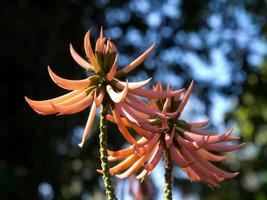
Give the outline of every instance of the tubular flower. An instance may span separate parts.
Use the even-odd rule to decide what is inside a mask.
[[[103,32],[101,28],[100,35],[96,42],[95,51],[92,50],[90,39],[90,31],[87,32],[84,38],[84,49],[88,59],[84,59],[76,52],[70,43],[70,53],[74,60],[83,68],[87,71],[93,72],[94,74],[82,80],[70,80],[62,78],[54,73],[48,65],[48,72],[52,80],[60,87],[67,90],[70,90],[70,92],[60,97],[39,101],[32,100],[25,96],[27,103],[31,106],[33,110],[42,115],[59,114],[72,114],[77,113],[85,109],[91,105],[91,109],[85,127],[82,140],[79,145],[82,146],[88,137],[96,114],[97,107],[99,107],[105,99],[108,101],[115,119],[124,137],[131,143],[136,143],[135,139],[130,134],[122,124],[121,115],[125,116],[138,126],[143,126],[145,129],[153,131],[159,131],[159,128],[154,128],[148,120],[137,117],[136,112],[141,112],[140,108],[136,110],[133,110],[134,101],[131,96],[136,95],[151,98],[165,98],[174,96],[180,93],[182,91],[174,91],[170,93],[156,91],[148,92],[144,87],[148,84],[151,79],[148,79],[144,81],[136,82],[121,81],[116,78],[122,77],[134,69],[146,59],[155,47],[155,43],[142,54],[128,65],[122,69],[118,71],[118,55],[116,47],[110,40],[103,36]],[[155,115],[162,116],[161,112],[155,112]],[[144,116],[148,113],[144,112]]]
[[[109,155],[108,160],[111,162],[120,161],[120,163],[110,168],[110,173],[120,178],[125,178],[132,174],[137,173],[137,179],[144,179],[155,167],[163,155],[163,150],[168,149],[172,162],[182,168],[187,174],[191,181],[202,181],[217,189],[221,181],[237,176],[239,172],[233,173],[227,172],[215,166],[212,162],[220,162],[227,157],[213,152],[224,152],[238,150],[245,144],[229,145],[223,144],[227,142],[238,141],[240,137],[231,137],[233,130],[226,131],[224,134],[218,134],[202,130],[208,123],[208,121],[196,122],[187,122],[180,119],[179,118],[188,100],[193,88],[193,80],[186,92],[185,91],[182,98],[180,94],[174,97],[162,99],[150,99],[149,106],[151,109],[164,114],[166,118],[159,119],[151,117],[148,119],[155,126],[167,131],[157,133],[153,133],[137,126],[126,118],[121,119],[125,127],[131,128],[140,135],[142,136],[137,142],[137,144],[132,145],[125,149],[117,151],[108,151]],[[152,89],[155,91],[162,92],[162,86],[159,84]],[[107,119],[114,122],[114,117],[108,114]],[[173,92],[168,86],[166,93]]]

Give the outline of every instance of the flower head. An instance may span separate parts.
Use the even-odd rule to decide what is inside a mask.
[[[97,108],[105,101],[108,101],[114,115],[115,120],[119,127],[124,137],[131,143],[135,143],[135,139],[130,134],[121,124],[121,115],[127,116],[133,122],[138,125],[144,125],[143,127],[150,130],[155,129],[148,120],[138,117],[139,114],[132,110],[133,105],[124,103],[126,101],[130,101],[131,95],[137,95],[149,98],[164,98],[177,95],[181,91],[173,91],[172,93],[160,92],[148,92],[144,88],[151,79],[138,82],[124,82],[117,79],[117,78],[122,77],[134,69],[147,58],[155,47],[155,43],[142,54],[128,65],[122,69],[118,71],[118,56],[117,49],[110,39],[107,39],[103,34],[103,30],[101,29],[99,38],[97,39],[94,52],[92,49],[90,39],[90,31],[87,32],[84,38],[84,49],[88,59],[84,59],[76,52],[70,43],[70,53],[74,60],[83,68],[87,71],[93,72],[94,74],[82,80],[70,80],[62,78],[54,73],[48,65],[48,71],[51,78],[58,86],[71,92],[59,97],[41,101],[32,100],[25,96],[27,103],[31,106],[33,110],[42,115],[59,114],[73,114],[82,111],[91,105],[91,108],[80,145],[81,147],[89,135],[96,113]]]
[[[164,148],[169,151],[172,161],[184,170],[192,181],[203,181],[215,188],[219,187],[219,183],[225,179],[234,178],[239,173],[233,173],[227,172],[215,166],[212,162],[218,162],[223,160],[227,157],[212,152],[218,152],[233,151],[241,148],[245,144],[229,145],[223,144],[230,142],[239,140],[239,137],[232,137],[231,135],[233,131],[229,130],[223,134],[218,134],[202,130],[208,123],[208,121],[198,122],[187,122],[180,119],[179,118],[188,100],[193,88],[193,83],[192,81],[189,87],[182,97],[179,95],[173,97],[162,99],[151,99],[149,105],[152,109],[165,115],[165,118],[160,119],[154,118],[149,119],[155,126],[160,127],[166,131],[159,133],[153,133],[136,126],[130,122],[126,118],[122,119],[124,126],[133,128],[138,134],[142,136],[137,142],[138,143],[125,149],[117,151],[109,151],[109,162],[121,161],[110,169],[110,173],[115,175],[119,178],[125,178],[134,173],[138,173],[137,178],[142,179],[152,171],[162,157]],[[159,84],[154,87],[153,91],[161,92],[163,87]],[[110,121],[114,121],[113,116],[107,116]],[[168,87],[166,93],[173,91]]]

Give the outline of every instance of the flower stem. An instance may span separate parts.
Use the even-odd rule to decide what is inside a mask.
[[[112,185],[111,176],[109,172],[108,161],[107,156],[108,158],[107,141],[107,123],[106,116],[108,112],[108,103],[105,101],[104,101],[101,106],[100,113],[100,132],[99,136],[100,142],[100,154],[101,166],[103,173],[103,178],[105,190],[108,200],[115,200],[117,199],[115,194],[114,189]]]
[[[165,175],[164,192],[164,200],[172,200],[172,185],[173,179],[172,174],[173,168],[172,161],[170,155],[169,149],[165,146],[164,149],[164,155],[163,155],[165,170]]]

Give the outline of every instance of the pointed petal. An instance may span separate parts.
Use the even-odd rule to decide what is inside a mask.
[[[86,54],[94,68],[95,72],[97,73],[101,71],[101,69],[96,59],[91,46],[90,39],[90,31],[88,31],[85,36],[84,39],[84,46]]]
[[[128,92],[128,84],[126,84],[126,85],[122,91],[117,93],[117,91],[116,93],[110,85],[108,85],[107,84],[106,89],[110,97],[114,103],[118,103],[122,101],[126,96]]]
[[[144,129],[129,121],[125,118],[121,118],[121,121],[124,126],[127,126],[132,128],[140,135],[148,139],[152,138],[153,134],[152,136],[152,133],[146,130],[144,130]],[[116,123],[114,118],[113,116],[108,114],[106,117],[107,117],[107,120],[112,121],[110,122]]]
[[[176,125],[174,124],[173,128],[172,129],[171,135],[167,134],[165,134],[165,140],[166,146],[168,149],[172,147],[173,145],[173,140],[174,138]]]
[[[112,111],[115,121],[120,131],[126,140],[131,144],[136,144],[136,140],[134,139],[128,131],[127,128],[123,125],[121,121],[119,112],[116,107],[112,110]]]
[[[60,103],[69,99],[77,95],[83,91],[80,90],[77,90],[73,91],[64,95],[54,98],[45,100],[35,101],[37,100],[32,100],[25,96],[25,100],[31,105],[40,106],[49,106],[47,105],[51,106],[50,105],[51,100],[54,104],[59,103]]]
[[[128,147],[128,148],[116,151],[108,150],[108,155],[111,156],[115,157],[127,155],[133,154],[135,150],[133,146],[132,146]]]
[[[43,106],[37,105],[34,103],[38,101],[34,101],[25,96],[25,99],[26,101],[33,110],[39,114],[44,115],[56,114],[57,112],[51,105]]]
[[[58,112],[56,113],[67,114],[72,114],[77,113],[87,108],[93,100],[93,96],[89,95],[80,101],[74,104],[66,106],[59,105],[53,104],[51,101],[51,106]]]
[[[62,78],[57,75],[53,72],[49,66],[48,67],[48,71],[51,78],[58,86],[64,89],[69,90],[81,90],[85,88],[90,86],[91,82],[90,78],[88,78],[81,80],[70,80]]]
[[[135,162],[139,159],[139,157],[133,154],[134,155],[131,155],[123,161],[111,168],[110,169],[110,174],[115,175],[113,174],[119,173],[124,170],[128,168]]]
[[[146,104],[140,101],[134,101],[129,98],[131,97],[129,97],[125,99],[126,104],[133,108],[137,111],[145,114],[149,116],[147,117],[155,117],[163,119],[167,119],[166,118],[164,114],[159,112],[155,110],[154,110]]]
[[[152,149],[156,146],[157,146],[158,141],[159,143],[160,135],[158,134],[154,134],[153,136],[145,145],[141,146],[135,146],[136,153],[139,155],[144,155],[150,152],[151,152]]]
[[[51,103],[65,106],[74,104],[80,101],[86,97],[87,96],[86,92],[82,91],[75,91],[67,94],[53,99],[41,101],[35,101],[25,97],[25,99],[27,102],[32,108],[35,111],[39,114],[46,115],[53,114],[57,113],[57,112],[54,107],[51,106]]]
[[[182,157],[180,151],[174,146],[173,145],[170,149],[170,154],[172,159],[179,167],[184,168],[189,166],[193,163],[191,162],[189,162]]]
[[[240,173],[233,173],[227,172],[218,168],[219,167],[214,166],[213,164],[206,160],[201,157],[198,152],[191,152],[193,156],[201,165],[207,169],[212,173],[217,174],[215,175],[221,178],[232,178],[238,175]]]
[[[206,142],[206,144],[210,144],[215,143],[222,142],[232,134],[233,130],[231,128],[230,130],[224,133],[224,134],[208,135],[203,135],[205,136],[201,135],[195,134],[188,131],[184,131],[184,135],[188,138],[189,138],[194,141],[201,141],[203,137],[205,138]]]
[[[210,184],[215,187],[219,187],[218,181],[219,183],[218,177],[213,173],[203,166],[198,162],[197,162],[195,157],[193,156],[191,151],[189,151],[186,149],[182,147],[181,146],[181,151],[183,156],[189,161],[193,162],[191,166],[190,166],[201,179],[202,180]]]
[[[70,52],[72,57],[77,63],[78,64],[83,68],[88,71],[94,71],[94,70],[93,66],[79,55],[74,49],[71,43],[70,45]]]
[[[79,65],[87,71],[94,71],[94,69],[92,65],[84,59],[76,52],[72,46],[72,44],[70,44],[70,53],[72,57],[76,62]]]
[[[135,172],[140,169],[146,160],[148,156],[147,154],[146,156],[144,156],[140,158],[129,167],[129,169],[128,169],[124,172],[121,174],[117,174],[116,177],[120,179],[123,179],[128,177]]]
[[[136,179],[142,180],[143,179],[149,174],[149,171],[147,169],[143,169],[136,177]]]
[[[208,150],[215,151],[222,151],[226,152],[229,151],[233,151],[241,149],[245,144],[246,143],[242,143],[238,145],[231,145],[233,146],[228,145],[218,144],[208,144],[203,147],[204,148]]]
[[[202,128],[208,125],[209,124],[209,120],[205,120],[207,121],[197,122],[188,122],[189,125],[194,128]]]
[[[131,90],[131,94],[132,93],[136,95],[141,96],[148,98],[163,99],[170,97],[173,97],[181,93],[184,89],[177,90],[169,92],[170,93],[162,91],[163,92],[161,92],[150,90],[141,89],[137,89],[135,90]]]
[[[149,79],[143,81],[135,82],[129,82],[128,85],[129,91],[130,91],[142,88],[148,84],[151,80],[153,78],[149,78]],[[122,89],[126,86],[127,82],[120,81],[118,80],[114,80],[115,84],[115,85],[118,89]]]
[[[226,156],[218,155],[217,155],[205,150],[206,149],[201,149],[197,150],[197,151],[201,157],[202,156],[205,160],[206,159],[210,161],[217,162],[225,160]]]
[[[108,151],[109,156],[108,157],[108,161],[112,162],[121,160],[126,158],[127,157],[128,157],[133,154],[135,150],[133,146],[130,147],[126,149],[115,151]]]
[[[151,132],[158,133],[162,132],[163,130],[159,128],[152,125],[149,121],[150,120],[144,119],[135,114],[129,106],[123,103],[119,103],[120,108],[119,106],[118,108],[119,112],[124,116],[130,121],[136,124],[146,130]]]
[[[105,96],[105,92],[104,91],[100,91],[99,96],[98,94],[97,98],[95,98],[96,107],[99,107],[102,103],[103,100]]]
[[[152,171],[155,168],[159,161],[162,155],[163,149],[162,145],[158,145],[157,149],[155,150],[153,155],[152,156],[151,160],[147,163],[145,167],[148,171]]]
[[[182,99],[181,103],[180,103],[176,112],[177,114],[177,116],[179,116],[183,110],[191,94],[193,87],[194,81],[191,81],[191,82],[188,89],[185,94],[183,98]]]
[[[96,113],[96,106],[95,101],[93,101],[90,112],[86,125],[84,131],[81,143],[80,142],[79,146],[82,147],[86,140],[89,136],[90,131],[92,127]]]
[[[107,77],[108,81],[111,81],[114,77],[116,75],[118,64],[118,53],[115,58],[114,62],[110,70],[107,74]]]
[[[178,135],[178,136],[175,137],[176,141],[182,146],[189,150],[190,151],[195,151],[199,149],[206,141],[203,136],[202,139],[203,140],[195,141],[189,141],[185,139]]]
[[[138,66],[148,57],[155,47],[156,44],[154,42],[151,47],[148,49],[141,55],[133,61],[127,66],[122,69],[121,71],[126,74],[133,70],[134,69]]]

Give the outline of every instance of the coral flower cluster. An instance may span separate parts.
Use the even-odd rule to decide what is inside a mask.
[[[88,137],[93,124],[97,109],[102,103],[107,94],[112,108],[112,112],[121,132],[128,142],[133,143],[135,140],[121,124],[120,115],[135,116],[133,108],[134,106],[134,102],[131,96],[136,95],[149,98],[164,98],[174,96],[180,93],[182,91],[174,91],[170,93],[154,91],[149,91],[143,88],[150,82],[151,78],[143,81],[137,82],[119,81],[116,77],[121,77],[127,74],[134,69],[144,61],[154,48],[156,44],[154,44],[141,55],[121,70],[118,70],[118,54],[115,45],[103,35],[102,29],[100,35],[96,42],[95,52],[93,52],[90,41],[90,31],[84,36],[84,49],[89,61],[82,58],[74,49],[70,43],[70,53],[74,60],[83,68],[87,71],[94,72],[95,74],[85,79],[79,80],[70,80],[62,78],[54,73],[48,65],[48,71],[51,78],[58,86],[71,92],[59,97],[41,101],[32,100],[25,96],[27,103],[31,106],[33,110],[42,115],[59,114],[73,114],[82,111],[91,105],[91,109],[89,115],[84,131],[82,140],[79,146],[82,146]],[[159,130],[159,129],[151,125],[148,120],[135,117],[134,123],[154,132]]]
[[[161,99],[151,99],[148,106],[150,110],[164,114],[166,118],[159,120],[151,115],[147,117],[150,122],[166,131],[159,133],[152,133],[133,124],[126,118],[122,119],[124,126],[133,129],[138,134],[142,136],[136,143],[122,150],[114,151],[109,150],[109,162],[121,161],[110,169],[110,173],[120,178],[124,178],[137,173],[137,179],[144,179],[156,166],[163,155],[164,148],[168,150],[172,161],[184,170],[192,181],[202,181],[217,189],[222,180],[235,177],[239,173],[230,173],[216,167],[212,162],[218,162],[224,160],[225,156],[212,153],[215,152],[220,152],[233,151],[241,148],[245,144],[227,145],[223,143],[239,140],[239,137],[231,137],[233,130],[229,130],[223,134],[217,134],[202,130],[208,123],[208,121],[196,122],[185,122],[179,118],[188,100],[193,88],[193,81],[181,99],[181,94],[171,98]],[[152,90],[162,92],[162,86],[159,84]],[[114,117],[108,114],[107,119],[115,123]],[[169,87],[166,92],[172,91]]]
[[[218,162],[224,160],[225,156],[214,153],[215,152],[233,151],[241,148],[243,144],[228,145],[224,144],[230,142],[239,140],[239,138],[230,136],[234,131],[230,130],[223,134],[217,134],[201,129],[209,123],[207,122],[187,122],[180,119],[180,116],[188,100],[193,88],[193,81],[186,91],[183,89],[175,90],[167,86],[165,91],[161,84],[157,84],[150,90],[146,88],[151,79],[137,82],[131,82],[120,80],[142,63],[150,54],[155,47],[155,43],[138,57],[125,67],[119,70],[118,67],[118,54],[117,49],[110,39],[105,38],[101,29],[99,38],[96,40],[95,50],[93,51],[90,40],[90,31],[87,32],[84,38],[84,48],[87,59],[85,59],[76,52],[71,44],[70,51],[71,55],[78,65],[93,75],[81,80],[69,80],[56,75],[48,66],[48,72],[52,80],[60,87],[71,92],[61,96],[47,100],[37,101],[25,97],[27,103],[31,106],[33,110],[42,115],[59,114],[61,115],[77,113],[91,106],[88,118],[85,127],[80,147],[82,147],[88,137],[94,121],[98,107],[101,107],[100,116],[100,155],[102,169],[98,171],[104,174],[103,176],[106,193],[109,199],[116,199],[111,183],[110,174],[115,175],[119,178],[125,178],[137,173],[137,179],[143,179],[149,175],[166,152],[169,156],[168,163],[170,164],[174,163],[184,170],[192,181],[204,181],[212,187],[217,188],[222,180],[234,177],[238,174],[224,171],[215,166],[212,162]],[[107,120],[117,124],[119,131],[130,145],[128,148],[116,151],[107,150]],[[108,160],[110,163],[119,162],[108,170]]]

